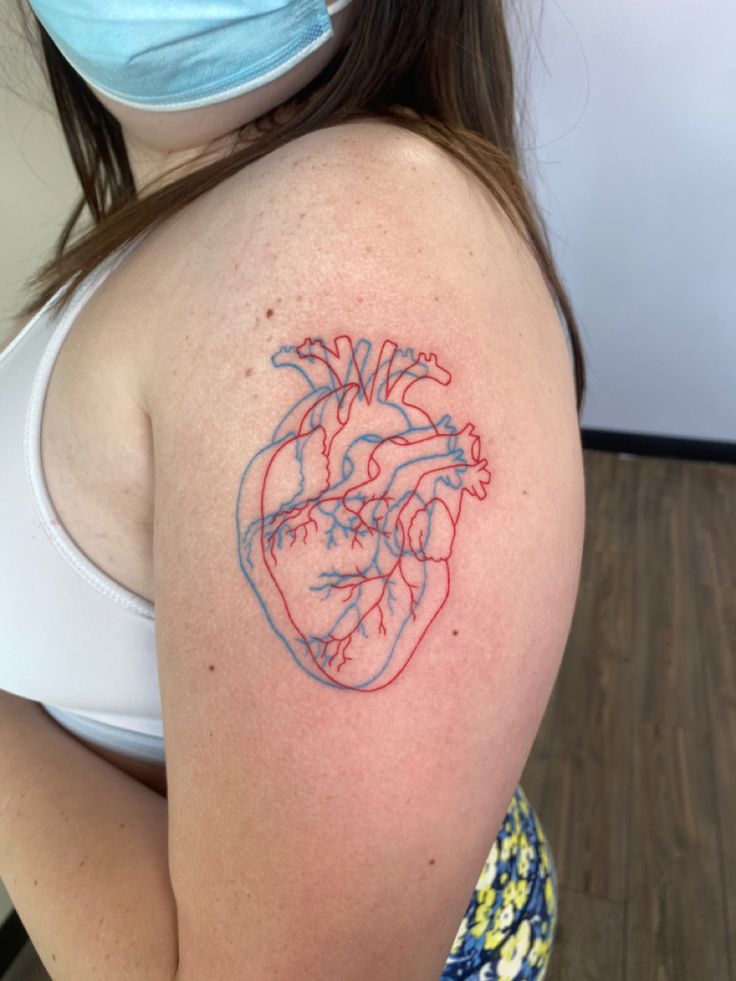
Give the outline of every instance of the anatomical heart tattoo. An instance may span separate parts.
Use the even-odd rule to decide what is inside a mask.
[[[386,339],[377,357],[370,341],[341,335],[329,346],[324,340],[307,338],[301,345],[283,347],[270,359],[275,367],[300,372],[306,394],[286,410],[270,441],[246,466],[239,487],[236,510],[238,550],[241,567],[272,628],[300,668],[316,680],[333,687],[359,691],[377,691],[395,680],[408,664],[449,595],[451,557],[464,494],[484,500],[491,475],[471,423],[458,430],[447,413],[435,422],[421,407],[422,388],[431,382],[449,387],[452,377],[433,354],[417,353]]]

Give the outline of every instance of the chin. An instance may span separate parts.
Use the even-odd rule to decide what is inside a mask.
[[[121,103],[95,90],[98,99],[120,124],[127,138],[137,145],[158,153],[169,153],[198,148],[231,132],[249,123],[279,103],[275,101],[269,103],[263,96],[263,92],[254,91],[217,104],[196,108],[171,111],[150,110],[131,107]]]

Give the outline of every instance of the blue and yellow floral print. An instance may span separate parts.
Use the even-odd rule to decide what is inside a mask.
[[[551,852],[539,820],[520,786],[516,790],[499,833],[485,864],[447,960],[440,981],[542,981],[547,969],[556,925],[557,905],[557,880]]]

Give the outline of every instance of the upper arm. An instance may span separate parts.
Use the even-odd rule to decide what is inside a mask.
[[[375,156],[361,150],[362,130],[353,140],[314,141],[259,177],[262,193],[243,197],[244,220],[223,225],[218,261],[188,280],[179,310],[159,339],[151,397],[156,483],[154,545],[156,628],[168,772],[170,869],[178,910],[181,978],[298,977],[420,981],[439,974],[528,754],[556,673],[572,615],[582,540],[582,480],[572,381],[562,332],[534,266],[502,223],[452,221],[474,189],[406,142],[376,141]],[[319,174],[286,184],[283,171],[296,159]],[[268,192],[272,200],[268,220],[255,212]]]

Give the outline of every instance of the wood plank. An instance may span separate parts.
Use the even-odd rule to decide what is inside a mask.
[[[719,698],[736,707],[736,467],[705,465],[698,472],[688,471],[693,512],[692,529],[692,557],[695,570],[699,603],[699,627],[703,656]]]
[[[535,742],[534,756],[553,754],[555,737],[565,726],[569,711],[565,687],[569,680],[577,677],[592,661],[604,657],[630,659],[632,654],[632,623],[633,619],[636,492],[638,474],[637,461],[601,452],[586,451],[584,455],[586,491],[586,531],[578,597],[569,639],[558,678]]]
[[[560,885],[578,891],[618,901],[626,899],[626,872],[628,849],[627,818],[630,794],[630,727],[626,720],[626,702],[629,691],[626,666],[603,660],[594,680],[590,682],[590,703],[598,706],[600,721],[576,748],[563,755],[548,757],[543,796],[539,812],[554,854]],[[611,673],[610,686],[605,676]],[[575,715],[576,709],[573,705],[571,715]],[[571,723],[570,731],[578,727]]]
[[[736,978],[736,832],[736,715],[736,708],[719,699],[717,689],[710,686],[709,697],[712,705],[711,714],[714,723],[712,734],[716,788],[717,814],[719,826],[719,844],[721,859],[721,884],[725,917],[727,925],[728,951],[732,981]]]
[[[635,510],[638,471],[636,462],[603,453],[586,454],[586,475],[588,524],[580,590],[574,621],[554,694],[534,748],[533,761],[547,765],[543,795],[538,810],[554,853],[560,886],[621,902],[626,897],[627,815],[630,778],[630,711],[633,637]]]
[[[732,978],[736,969],[736,836],[733,831],[736,822],[736,468],[710,465],[689,473],[693,506],[693,558],[697,576],[699,603],[699,631],[705,671],[705,682],[715,778],[722,870],[722,885],[730,946],[729,950]]]
[[[604,899],[592,897],[569,890],[561,890],[559,900],[559,919],[550,962],[545,981],[623,981],[622,961],[623,909],[621,904]]]
[[[588,528],[578,604],[565,658],[527,767],[534,803],[551,843],[561,887],[560,930],[547,980],[620,977],[608,964],[588,966],[584,939],[578,965],[569,938],[586,932],[587,904],[612,902],[623,914],[625,977],[632,981],[677,981],[697,977],[736,981],[734,941],[736,934],[736,780],[736,468],[586,453]]]
[[[657,459],[642,460],[637,500],[637,539],[635,577],[635,659],[637,675],[635,679],[636,717],[639,721],[693,729],[708,728],[698,632],[697,603],[690,534],[691,507],[688,469],[699,465],[686,462]]]
[[[586,454],[587,521],[586,536],[587,551],[582,577],[592,584],[591,609],[593,628],[590,639],[595,638],[596,656],[630,659],[632,655],[632,641],[631,626],[633,618],[635,589],[636,521],[637,495],[641,472],[641,460],[608,454]]]
[[[629,875],[629,898],[625,940],[627,978],[633,981],[687,981],[691,978],[727,979],[729,975],[726,920],[722,900],[714,783],[709,756],[709,736],[706,731],[639,723],[633,734],[633,781]]]

